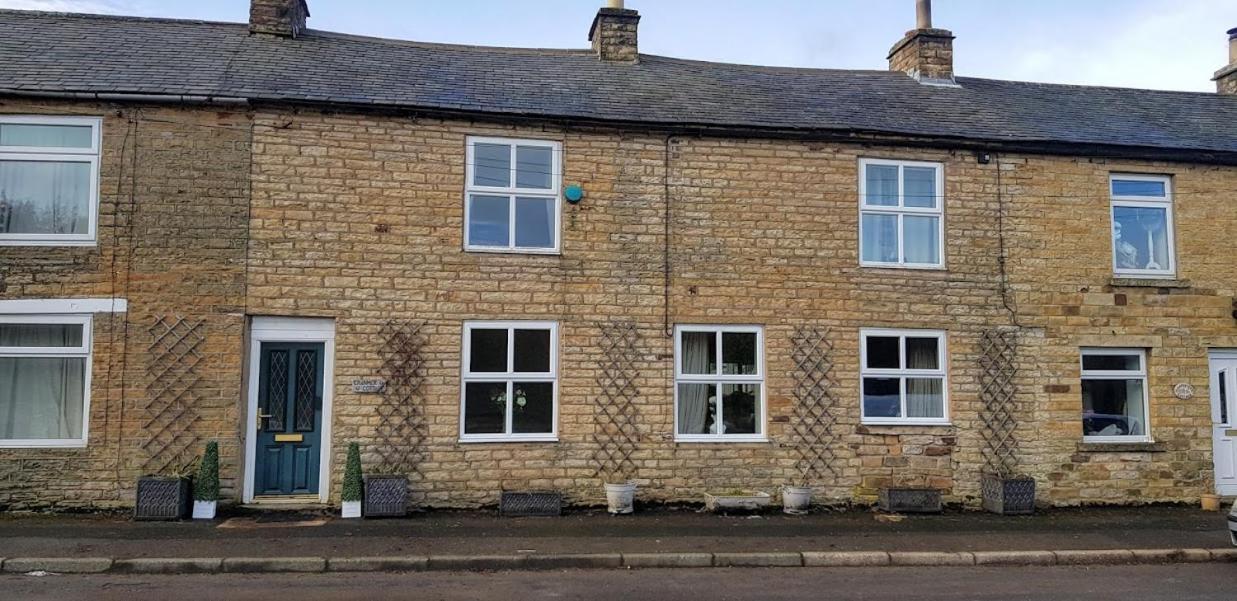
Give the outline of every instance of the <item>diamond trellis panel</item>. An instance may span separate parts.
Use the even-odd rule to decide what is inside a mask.
[[[1003,477],[1014,475],[1018,468],[1018,446],[1016,437],[1018,401],[1016,383],[1017,335],[1015,331],[994,329],[983,332],[980,341],[980,397],[982,404],[980,419],[983,442],[982,455],[986,472]]]
[[[267,420],[266,429],[272,431],[283,431],[285,427],[284,423],[287,401],[287,388],[289,373],[288,359],[289,351],[283,350],[277,350],[270,353],[266,413],[270,416]]]
[[[424,410],[423,388],[425,363],[422,354],[425,341],[422,331],[423,322],[391,321],[385,323],[380,332],[382,343],[380,354],[383,362],[379,371],[385,382],[381,395],[381,401],[376,409],[379,421],[377,427],[375,448],[380,458],[379,473],[391,475],[408,475],[419,474],[420,465],[424,458],[424,445],[428,435],[428,425]]]
[[[597,467],[595,474],[611,482],[635,478],[636,466],[632,458],[639,440],[638,417],[636,402],[639,392],[635,383],[639,373],[636,366],[639,350],[639,335],[633,320],[597,324],[600,334],[599,348],[602,356],[595,382],[599,392],[593,399],[597,409],[594,414],[595,427],[593,437],[596,446],[594,461]]]
[[[792,426],[792,437],[797,456],[795,467],[803,483],[825,481],[835,476],[833,445],[836,439],[834,408],[837,404],[832,373],[834,366],[832,358],[833,346],[829,339],[830,329],[822,327],[806,325],[797,327],[792,335],[792,358],[794,362],[794,396],[795,402]]]
[[[144,453],[143,469],[152,474],[164,474],[172,468],[186,466],[194,455],[199,441],[193,427],[200,417],[196,411],[202,399],[202,378],[200,368],[203,362],[202,347],[206,338],[204,320],[192,320],[176,315],[161,315],[147,328],[150,340],[147,350],[147,378],[143,430],[147,437],[139,444]]]
[[[310,431],[314,430],[316,398],[317,356],[316,351],[300,351],[297,355],[296,396],[295,405],[295,431]]]

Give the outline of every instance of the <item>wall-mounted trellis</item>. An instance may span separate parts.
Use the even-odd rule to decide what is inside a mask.
[[[381,393],[382,400],[376,410],[378,417],[375,446],[380,459],[378,473],[410,476],[419,472],[424,456],[424,444],[428,436],[428,425],[425,414],[422,391],[425,379],[423,351],[425,340],[422,330],[424,322],[391,320],[381,330],[382,346],[380,352],[382,363],[379,372],[385,383]]]
[[[184,467],[191,462],[196,453],[199,440],[194,425],[200,418],[203,377],[201,373],[206,326],[203,319],[187,319],[179,315],[158,315],[148,328],[149,344],[146,350],[146,364],[147,376],[144,411],[143,434],[147,437],[139,444],[144,453],[142,468],[149,474],[165,474]]]
[[[1009,477],[1016,474],[1018,467],[1018,445],[1016,436],[1018,401],[1015,381],[1017,354],[1017,332],[1006,329],[992,329],[984,332],[980,339],[980,399],[983,405],[980,412],[981,430],[984,444],[982,454],[985,471],[996,476]]]
[[[635,478],[636,466],[632,457],[639,441],[638,416],[636,401],[639,393],[636,383],[639,334],[633,321],[616,321],[598,324],[600,335],[599,349],[602,355],[596,380],[598,394],[593,398],[596,405],[594,439],[596,446],[594,457],[597,475],[611,482]]]
[[[797,453],[796,468],[802,483],[822,482],[836,475],[833,452],[836,398],[833,383],[833,346],[829,338],[830,330],[824,327],[804,325],[796,327],[792,335],[792,358],[795,364],[794,379],[794,391],[795,403],[791,438]]]

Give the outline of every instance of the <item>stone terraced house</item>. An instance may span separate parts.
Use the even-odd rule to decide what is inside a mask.
[[[338,502],[347,442],[360,442],[367,472],[408,475],[413,506],[472,507],[496,504],[502,490],[555,490],[571,503],[598,503],[604,480],[634,479],[642,501],[696,501],[704,492],[809,483],[821,504],[872,503],[884,487],[931,487],[953,503],[978,506],[984,473],[1032,475],[1044,505],[1189,501],[1237,490],[1237,30],[1215,94],[1039,84],[955,76],[950,31],[933,28],[928,14],[892,48],[887,71],[780,68],[699,62],[637,53],[638,12],[615,6],[599,9],[585,50],[490,48],[378,39],[307,29],[304,0],[253,0],[247,24],[0,10],[0,509],[130,507],[139,475],[173,473],[212,439],[220,441],[224,495],[231,503]]]

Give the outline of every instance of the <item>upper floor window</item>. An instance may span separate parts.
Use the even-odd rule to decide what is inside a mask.
[[[95,243],[97,229],[100,132],[101,120],[93,117],[0,116],[0,245],[90,245]]]
[[[91,317],[87,315],[2,315],[0,319],[0,447],[81,447],[86,445],[91,349]]]
[[[557,324],[552,322],[517,322],[467,322],[464,327],[463,378],[461,440],[476,442],[526,441],[556,441]]]
[[[676,441],[764,441],[763,337],[761,328],[752,326],[680,326],[676,329],[675,396]]]
[[[1139,277],[1172,277],[1175,273],[1171,180],[1166,176],[1114,175],[1110,178],[1113,260],[1115,275]]]
[[[1143,349],[1119,349],[1094,348],[1081,350],[1081,381],[1084,441],[1092,442],[1149,442],[1146,355]]]
[[[946,344],[944,332],[936,331],[871,329],[861,331],[861,350],[862,422],[870,424],[918,424],[927,425],[948,424],[946,368]]]
[[[467,140],[465,223],[465,250],[531,253],[554,253],[559,252],[561,144],[557,142],[474,137]]]
[[[867,266],[923,268],[943,268],[943,166],[938,163],[860,159],[860,264]]]

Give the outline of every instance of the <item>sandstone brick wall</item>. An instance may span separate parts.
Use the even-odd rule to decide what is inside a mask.
[[[89,438],[86,449],[0,449],[0,508],[130,506],[136,478],[161,460],[151,452],[171,453],[187,446],[198,452],[208,438],[220,439],[225,489],[234,488],[238,474],[238,405],[245,306],[243,277],[247,229],[250,126],[246,114],[227,111],[1,99],[0,113],[103,116],[98,245],[91,247],[0,247],[0,299],[116,297],[129,300],[127,313],[95,315]],[[164,429],[169,444],[147,444],[152,434],[147,375],[153,357],[149,329],[158,315],[178,315],[195,322],[203,320],[200,375],[191,414],[181,416]]]

